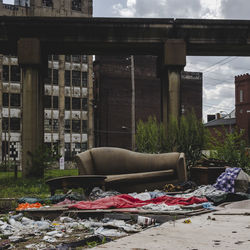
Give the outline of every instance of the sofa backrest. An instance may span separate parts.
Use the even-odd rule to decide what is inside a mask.
[[[176,169],[180,155],[180,153],[175,153],[153,154],[149,154],[139,153],[119,148],[101,147],[103,148],[94,148],[90,150],[93,162],[94,174],[103,175],[107,175],[124,174],[146,172],[163,170],[172,169]]]

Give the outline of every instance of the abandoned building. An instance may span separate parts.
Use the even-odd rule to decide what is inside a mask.
[[[89,75],[92,76],[89,68],[88,63],[92,64],[92,57],[83,55],[66,55],[64,71],[65,85],[58,81],[59,59],[59,55],[50,55],[48,58],[48,72],[47,76],[44,80],[45,107],[44,114],[44,142],[50,146],[58,144],[60,126],[64,128],[64,137],[63,148],[61,152],[65,151],[65,160],[71,159],[74,154],[87,148],[87,90]],[[2,103],[0,100],[0,113],[2,113],[2,135],[0,145],[1,160],[15,160],[20,162],[22,143],[21,129],[22,109],[22,73],[18,63],[17,58],[13,55],[1,55],[0,66],[0,70],[2,70],[2,76],[0,83],[2,90]],[[5,4],[0,0],[0,16],[58,16],[81,17],[87,17],[92,16],[92,0],[87,0],[83,1],[79,0],[66,1],[54,0],[15,0],[15,5]],[[60,100],[65,100],[64,124],[60,124],[59,119],[59,111],[58,104]],[[64,88],[64,94],[59,95],[59,87]]]
[[[131,149],[131,97],[132,93],[131,80],[131,56],[97,56],[94,65],[95,83],[96,89],[95,98],[96,102],[95,117],[95,142],[96,146],[112,146]],[[159,78],[157,78],[157,68],[156,57],[152,56],[134,56],[135,85],[135,124],[141,119],[145,121],[150,115],[155,117],[161,121],[161,83]],[[183,71],[181,77],[181,100],[182,114],[186,114],[193,109],[198,119],[202,120],[202,73],[196,72],[187,72]]]

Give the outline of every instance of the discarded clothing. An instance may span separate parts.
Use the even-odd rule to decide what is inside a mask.
[[[164,191],[167,192],[176,192],[189,190],[189,189],[193,190],[198,187],[197,186],[194,182],[190,181],[187,181],[176,185],[174,184],[166,184],[164,187]]]
[[[149,204],[142,207],[144,209],[146,209],[156,211],[172,211],[181,210],[181,209],[180,205],[171,205],[171,206],[164,204],[166,203],[163,203],[159,204]]]
[[[100,188],[98,187],[94,187],[89,196],[89,199],[92,200],[96,200],[102,198],[118,195],[120,194],[119,192],[111,190],[109,191],[104,191]]]
[[[143,201],[132,197],[132,196],[125,194],[121,194],[123,195],[118,195],[116,196],[103,198],[95,201],[82,201],[75,204],[76,205],[69,206],[69,208],[86,209],[99,209],[120,208],[130,208],[141,207],[143,206],[151,203],[156,204],[164,203],[167,205],[188,205],[196,203],[200,203],[207,202],[207,199],[205,198],[189,197],[191,198],[179,198],[168,196],[162,196],[154,199]]]
[[[241,170],[241,168],[226,168],[225,172],[224,172],[218,177],[216,182],[213,186],[217,189],[222,191],[234,193],[235,191],[235,179],[236,179],[238,175]]]

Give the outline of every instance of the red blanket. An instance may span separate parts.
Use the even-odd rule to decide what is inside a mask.
[[[98,209],[119,208],[130,208],[141,207],[145,205],[153,203],[153,204],[157,204],[164,203],[167,205],[190,205],[200,203],[207,202],[207,199],[205,198],[189,197],[191,198],[178,198],[170,196],[162,196],[154,199],[143,201],[132,197],[132,196],[125,194],[121,194],[123,195],[120,195],[109,197],[104,198],[93,201],[81,201],[69,207],[70,208],[84,209],[89,210]]]

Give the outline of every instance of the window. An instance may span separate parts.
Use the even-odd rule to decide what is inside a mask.
[[[87,87],[87,72],[82,72],[82,85],[83,87]]]
[[[82,98],[82,108],[83,110],[87,110],[87,98]]]
[[[8,131],[9,121],[9,119],[5,117],[3,117],[2,120],[2,127],[3,131],[6,131],[4,132]]]
[[[87,56],[86,55],[82,55],[82,63],[86,63],[87,61]]]
[[[243,102],[243,90],[240,90],[240,102]]]
[[[80,100],[82,99],[73,97],[72,100],[72,110],[80,110],[81,106],[80,108]]]
[[[72,132],[75,133],[80,133],[80,120],[72,120]]]
[[[70,110],[70,97],[65,97],[65,110]]]
[[[51,122],[53,127],[53,131],[58,131],[59,123],[58,124],[58,119],[53,119],[53,123],[51,119]]]
[[[11,81],[14,82],[20,82],[20,67],[16,65],[12,65],[11,68]]]
[[[3,93],[3,107],[8,107],[9,105],[9,94],[7,93]]]
[[[13,131],[20,131],[20,118],[10,118],[10,130]]]
[[[3,81],[8,82],[9,80],[9,66],[7,65],[3,65]]]
[[[59,59],[59,55],[53,55],[53,61],[58,61]]]
[[[47,96],[47,94],[44,98],[44,108],[50,109],[52,107],[51,103],[52,104],[51,100],[51,96]]]
[[[72,55],[72,62],[80,63],[81,59],[81,56],[79,55]]]
[[[82,120],[82,131],[83,133],[87,133],[87,121],[86,120]]]
[[[53,83],[54,85],[58,85],[58,70],[57,69],[53,69]]]
[[[72,10],[79,11],[81,11],[81,0],[72,0]]]
[[[70,86],[70,71],[69,70],[65,70],[65,86]]]
[[[48,7],[53,7],[53,1],[51,0],[42,0],[42,2],[43,6]]]
[[[65,55],[65,61],[70,62],[71,60],[71,56],[69,55]]]
[[[45,80],[45,84],[51,84],[52,74],[52,69],[48,68],[48,75],[46,79]]]
[[[65,121],[65,133],[70,133],[70,121],[71,120],[67,119]]]
[[[72,85],[75,86],[80,86],[81,79],[80,78],[80,71],[74,71],[73,69],[72,74]]]
[[[20,94],[11,94],[10,99],[10,106],[13,107],[20,107]]]
[[[58,109],[58,96],[53,96],[53,109]]]
[[[81,151],[83,151],[87,150],[87,142],[85,142],[81,144]]]

